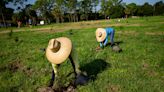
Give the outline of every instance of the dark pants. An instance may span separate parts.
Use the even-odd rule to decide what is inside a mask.
[[[71,62],[71,64],[73,68],[75,75],[76,77],[77,75],[78,74],[82,72],[79,70],[79,65],[77,61],[78,61],[77,58],[77,56],[75,55],[77,55],[75,50],[73,47],[71,53],[69,56],[69,58]],[[54,83],[55,78],[57,75],[57,67],[61,66],[59,65],[61,64],[53,66],[52,75],[50,83],[49,87],[50,85],[50,87],[53,86],[53,81]]]

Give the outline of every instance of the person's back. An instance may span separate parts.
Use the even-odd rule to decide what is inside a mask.
[[[115,29],[108,27],[110,28],[105,28],[106,30],[107,35],[110,35],[114,30]]]

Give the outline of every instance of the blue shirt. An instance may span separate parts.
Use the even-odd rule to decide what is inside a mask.
[[[108,41],[108,36],[110,36],[110,40],[112,44],[114,43],[113,39],[114,41],[114,29],[112,28],[105,28],[106,32],[106,37],[104,41],[102,42],[100,42],[100,47],[106,46]]]

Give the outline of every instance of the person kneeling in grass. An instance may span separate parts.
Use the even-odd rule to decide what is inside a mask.
[[[74,70],[75,78],[76,78],[75,81],[75,85],[79,85],[78,84],[82,85],[86,83],[88,79],[86,75],[82,73],[80,69],[79,68],[78,59],[76,55],[77,55],[74,47],[70,39],[66,37],[58,37],[60,38],[50,39],[48,45],[46,49],[46,56],[48,60],[52,65],[53,68],[51,81],[50,82],[49,87],[52,87],[54,82],[54,81],[57,77],[58,70],[57,69],[60,64],[61,64],[68,58],[70,59],[72,66]]]
[[[96,48],[98,49],[103,48],[107,45],[108,41],[108,37],[110,36],[111,48],[114,44],[114,38],[115,30],[114,29],[109,27],[110,28],[104,28],[106,29],[102,28],[97,28],[96,31],[96,38],[99,43],[100,43],[100,47]]]
[[[97,40],[100,44],[100,46],[96,48],[96,50],[100,50],[100,49],[105,47],[106,45],[107,47],[108,40],[109,35],[110,37],[110,44],[111,42],[110,46],[112,47],[112,51],[119,52],[123,51],[122,50],[118,45],[117,43],[117,46],[114,42],[114,38],[115,32],[114,28],[109,27],[107,28],[103,29],[105,28],[97,28],[96,31],[96,38]]]

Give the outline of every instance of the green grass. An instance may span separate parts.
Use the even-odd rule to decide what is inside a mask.
[[[51,75],[51,64],[47,60],[43,51],[39,50],[46,47],[49,39],[64,36],[69,37],[72,41],[76,47],[77,52],[80,66],[82,70],[86,71],[91,79],[86,86],[78,86],[76,89],[77,92],[163,92],[164,90],[164,32],[164,16],[158,16],[156,17],[147,17],[130,19],[122,20],[119,23],[124,25],[116,26],[112,26],[116,29],[115,40],[117,42],[121,41],[120,46],[123,50],[123,52],[119,53],[112,52],[111,48],[109,46],[100,51],[96,52],[95,49],[99,44],[96,41],[95,36],[95,32],[96,28],[94,27],[76,29],[72,29],[73,35],[69,34],[70,30],[66,29],[67,31],[55,33],[49,32],[30,31],[26,32],[16,32],[10,33],[0,34],[0,81],[0,92],[14,92],[12,91],[21,92],[36,92],[37,88],[48,85]],[[73,71],[69,60],[65,60],[68,62],[64,62],[59,69],[59,76],[60,80],[58,80],[61,85],[67,86],[73,77],[71,75],[68,79],[66,76]],[[117,23],[117,18],[109,21],[103,20],[99,25],[100,27],[106,23],[110,25]],[[55,28],[57,26],[61,27],[70,25],[69,24],[54,24]],[[126,25],[139,24],[138,26],[128,26]],[[93,22],[91,21],[86,23]]]

